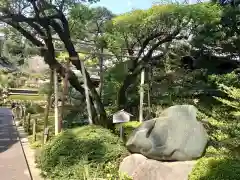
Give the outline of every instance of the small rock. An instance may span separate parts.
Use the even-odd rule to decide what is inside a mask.
[[[136,169],[140,164],[144,163],[147,159],[146,157],[140,154],[133,154],[129,156],[125,158],[124,158],[120,165],[120,172],[126,173],[127,174],[131,176],[133,175]]]

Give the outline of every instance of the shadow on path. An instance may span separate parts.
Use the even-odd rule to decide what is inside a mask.
[[[28,167],[22,147],[20,141],[18,137],[18,133],[15,125],[14,122],[11,109],[7,108],[0,108],[0,171],[1,177],[0,179],[8,180],[12,179],[23,180],[31,180],[31,176]]]
[[[0,108],[0,153],[1,153],[7,150],[12,147],[12,146],[18,142],[18,136],[14,122],[12,118],[12,113],[10,109],[4,108]]]

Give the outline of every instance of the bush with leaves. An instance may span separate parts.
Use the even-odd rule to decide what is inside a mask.
[[[139,126],[140,126],[141,122],[137,121],[132,121],[125,123],[122,125],[124,130],[124,134],[125,138],[128,138],[129,136],[133,131],[135,129]],[[119,134],[120,132],[120,128],[121,124],[118,124],[115,126],[116,132],[117,133]]]
[[[44,112],[44,108],[40,105],[36,103],[27,103],[25,104],[26,108],[26,113],[35,114],[39,113],[43,113]]]
[[[239,180],[240,178],[240,160],[238,159],[228,158],[224,157],[220,157],[218,158],[203,158],[199,161],[189,177],[189,180]]]
[[[215,75],[209,76],[209,81],[217,86],[226,96],[222,97],[215,97],[208,103],[211,105],[207,109],[205,104],[205,110],[201,109],[199,117],[206,120],[205,124],[208,131],[210,141],[204,157],[198,161],[193,171],[189,177],[190,180],[225,180],[240,179],[239,162],[240,164],[240,125],[238,121],[239,116],[240,108],[238,100],[240,96],[239,82],[238,78],[235,73],[229,73],[222,75]]]
[[[92,178],[101,178],[118,179],[118,167],[120,162],[128,153],[128,152],[121,141],[118,137],[114,135],[108,130],[98,126],[85,126],[81,127],[67,130],[61,133],[50,141],[46,146],[44,146],[40,153],[37,155],[36,160],[38,166],[46,176],[50,179],[63,179],[80,180],[84,179],[85,168],[88,167],[88,172]]]

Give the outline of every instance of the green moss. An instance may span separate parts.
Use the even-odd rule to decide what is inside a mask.
[[[125,137],[128,138],[129,136],[135,128],[136,128],[142,123],[138,121],[131,121],[129,122],[123,124],[123,125]],[[115,126],[117,133],[121,132],[120,131],[120,124],[118,124]]]
[[[72,180],[77,179],[79,180],[84,179],[85,168],[88,167],[89,172],[88,172],[91,176],[95,176],[99,178],[105,178],[110,176],[114,179],[118,179],[118,166],[123,157],[125,157],[128,153],[122,142],[120,141],[118,137],[114,135],[108,130],[98,126],[85,126],[81,127],[67,130],[61,133],[50,141],[49,141],[47,145],[43,147],[40,154],[36,158],[39,168],[46,174],[47,178],[52,179],[70,179]]]
[[[240,178],[240,160],[238,159],[233,159],[224,157],[220,157],[216,158],[213,157],[209,158],[203,158],[200,160],[198,162],[194,168],[190,176],[189,175],[189,180],[239,180]]]

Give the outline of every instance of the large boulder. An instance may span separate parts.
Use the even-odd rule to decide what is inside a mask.
[[[140,126],[133,131],[128,140],[126,144],[129,151],[133,153],[139,153],[143,155],[148,158],[158,160],[174,160],[183,161],[196,159],[202,156],[206,146],[208,140],[208,136],[206,131],[202,124],[196,119],[197,110],[194,106],[190,105],[177,105],[168,108],[163,111],[160,117],[143,122]]]
[[[119,169],[120,172],[127,175],[131,177],[135,180],[188,180],[188,177],[192,170],[196,162],[194,161],[188,161],[166,162],[162,162],[154,160],[148,159],[142,155],[140,154],[133,154],[123,159],[125,160],[121,162]]]

